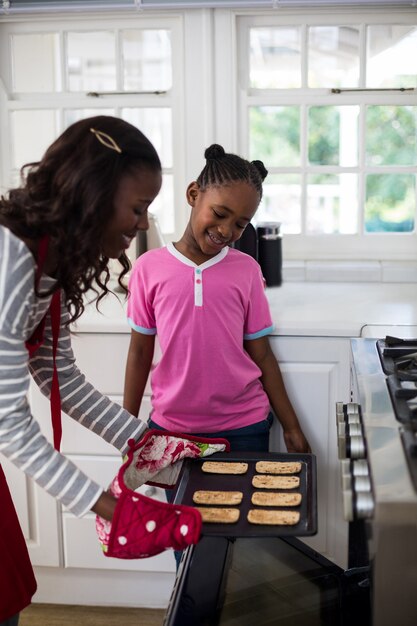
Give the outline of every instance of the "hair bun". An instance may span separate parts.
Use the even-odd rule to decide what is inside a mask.
[[[258,170],[258,171],[263,181],[265,179],[268,174],[268,170],[265,167],[262,161],[258,160],[255,160],[250,163]]]
[[[204,153],[204,157],[208,160],[215,160],[223,158],[226,154],[224,148],[218,144],[213,144],[207,148]]]

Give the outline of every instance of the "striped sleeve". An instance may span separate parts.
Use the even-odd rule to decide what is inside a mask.
[[[0,452],[31,477],[42,487],[78,517],[90,510],[104,490],[87,476],[68,459],[55,450],[41,432],[38,424],[31,413],[27,398],[29,389],[30,371],[44,393],[49,394],[51,374],[51,352],[50,323],[46,329],[46,343],[30,361],[25,345],[25,325],[36,307],[33,285],[34,269],[33,259],[27,248],[6,229],[0,227]],[[146,426],[93,389],[75,367],[71,349],[69,331],[64,329],[59,344],[59,377],[62,390],[63,410],[124,452],[129,437],[138,438]]]
[[[100,436],[123,453],[127,451],[129,438],[137,439],[145,428],[144,424],[106,396],[97,391],[85,378],[81,371],[77,368],[71,345],[70,331],[65,324],[70,316],[64,307],[61,319],[61,326],[58,344],[56,361],[60,386],[62,410],[74,419]],[[42,393],[49,397],[52,380],[53,367],[52,354],[52,338],[50,318],[48,314],[45,330],[44,343],[30,360],[30,370]]]

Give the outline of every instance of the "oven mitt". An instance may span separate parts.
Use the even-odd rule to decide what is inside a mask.
[[[190,506],[169,504],[126,490],[121,493],[111,522],[96,516],[96,528],[105,556],[126,559],[147,558],[158,554],[170,548],[181,551],[190,545],[198,542],[200,535],[202,520],[198,510]]]
[[[131,439],[129,443],[130,449],[128,455],[132,453],[132,459],[130,463],[125,463],[124,481],[131,489],[135,490],[145,483],[159,487],[170,488],[176,484],[182,465],[182,459],[187,458],[203,458],[217,452],[230,451],[230,443],[224,438],[206,438],[180,434],[156,429],[148,430],[140,441],[136,443]]]
[[[200,513],[193,507],[162,502],[145,496],[134,491],[146,482],[163,486],[172,486],[172,478],[178,475],[177,467],[181,468],[183,459],[204,457],[219,451],[229,451],[230,446],[226,439],[208,439],[181,435],[158,430],[149,430],[139,442],[129,441],[130,448],[123,464],[110,486],[110,491],[118,500],[112,521],[96,516],[96,529],[104,554],[109,557],[126,558],[144,558],[156,555],[170,548],[180,551],[199,540],[202,522]],[[157,476],[158,483],[149,480]],[[175,466],[175,472],[169,471]]]

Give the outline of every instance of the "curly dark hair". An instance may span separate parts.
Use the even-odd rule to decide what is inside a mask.
[[[260,200],[263,194],[263,189],[262,184],[268,173],[262,161],[256,160],[251,162],[233,153],[226,153],[223,147],[218,144],[211,144],[205,151],[206,164],[196,181],[203,192],[209,186],[217,186],[226,185],[235,182],[242,181],[247,183],[255,188],[259,195]]]
[[[51,246],[59,252],[57,269],[54,275],[60,288],[64,291],[71,322],[80,317],[84,309],[83,295],[91,289],[96,293],[97,303],[110,291],[107,286],[110,276],[108,264],[110,259],[101,252],[101,241],[103,233],[114,212],[113,200],[121,178],[140,169],[145,177],[149,171],[161,171],[159,156],[150,141],[137,128],[121,119],[108,116],[96,116],[74,123],[48,148],[41,161],[22,166],[22,186],[9,191],[7,198],[1,196],[0,207],[0,223],[6,226],[18,237],[39,240],[47,234]],[[122,267],[118,280],[123,290],[128,292],[121,280],[130,268],[129,258],[123,253],[118,259]],[[114,141],[116,146],[107,141],[102,142],[100,133]]]

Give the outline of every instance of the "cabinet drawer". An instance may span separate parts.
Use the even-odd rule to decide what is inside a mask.
[[[61,450],[63,454],[100,454],[108,456],[112,455],[120,457],[118,450],[99,436],[62,412],[62,435]],[[35,384],[32,384],[30,392],[31,404],[33,414],[40,424],[44,434],[52,441],[52,433],[49,401],[39,390]],[[151,410],[151,401],[149,396],[144,396],[141,406],[139,416],[143,421],[147,421]],[[123,401],[123,395],[109,396],[111,400],[121,405]]]
[[[72,345],[78,368],[83,372],[89,382],[102,392],[108,394],[118,394],[123,393],[126,361],[130,339],[130,334],[86,334],[77,335],[72,337]]]
[[[63,433],[61,450],[65,454],[94,454],[113,455],[120,457],[119,451],[112,445],[107,442],[99,436],[63,413],[62,418]],[[151,408],[150,396],[143,397],[139,416],[141,420],[146,422],[149,416]],[[116,403],[122,405],[124,398],[120,395],[116,395],[109,398]]]
[[[122,460],[119,456],[113,457],[101,457],[74,455],[68,455],[68,458],[88,476],[104,489],[107,489],[119,470],[122,464]],[[165,490],[161,488],[147,485],[143,485],[138,491],[142,494],[162,501],[166,501]]]
[[[175,560],[173,551],[169,550],[153,557],[142,559],[121,559],[104,557],[95,528],[95,516],[93,515],[78,519],[69,514],[63,514],[63,521],[64,564],[66,568],[82,568],[91,569],[141,571],[175,573]]]
[[[64,509],[62,518],[63,530],[64,562],[66,568],[78,568],[114,570],[145,571],[175,572],[175,562],[173,551],[169,550],[153,558],[128,560],[122,559],[108,558],[103,555],[95,528],[95,514],[86,514],[83,518],[77,518]],[[116,458],[101,458],[70,456],[79,468],[104,488],[108,487],[121,465],[121,461]],[[147,485],[143,485],[138,491],[142,494],[160,501],[166,501],[165,490]]]
[[[123,394],[126,362],[130,340],[130,334],[118,333],[83,333],[72,336],[72,345],[78,368],[83,372],[89,382],[95,386],[98,390],[107,395]],[[160,358],[160,348],[156,338],[155,347],[154,363]],[[144,393],[150,395],[149,380]]]

